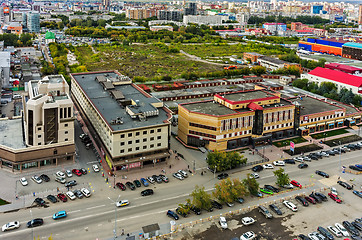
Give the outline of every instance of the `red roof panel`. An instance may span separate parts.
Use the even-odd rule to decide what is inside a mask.
[[[342,72],[343,71],[339,71],[318,67],[316,68],[310,72],[308,74],[328,79],[332,81],[333,81],[349,85],[357,87],[360,87],[362,84],[362,77],[360,77]]]

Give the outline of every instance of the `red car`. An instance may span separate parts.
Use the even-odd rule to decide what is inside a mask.
[[[301,188],[302,188],[302,185],[298,182],[294,180],[293,179],[290,183],[295,186]]]
[[[77,169],[73,169],[72,172],[74,174],[78,176],[82,176],[82,172],[81,171]]]
[[[316,203],[315,199],[308,196],[306,196],[305,199],[309,202],[313,204],[317,204]]]
[[[63,202],[67,202],[67,197],[64,195],[66,194],[60,193],[56,196]]]
[[[330,198],[338,203],[341,203],[342,201],[343,200],[339,199],[337,195],[330,193],[328,193],[328,194]]]
[[[127,190],[126,189],[125,185],[122,183],[118,182],[117,181],[116,186],[122,190],[123,191]]]

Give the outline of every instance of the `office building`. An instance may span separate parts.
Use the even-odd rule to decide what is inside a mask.
[[[177,10],[172,11],[166,10],[161,10],[157,12],[157,18],[160,20],[178,21],[182,21],[183,19],[183,13],[180,11],[175,11]]]
[[[184,13],[184,15],[197,15],[197,4],[193,2],[191,2],[190,4],[189,2],[189,7],[187,8],[185,8]]]
[[[39,12],[28,12],[27,15],[27,28],[30,33],[36,33],[40,32],[40,16]]]
[[[320,14],[323,9],[323,5],[312,5],[311,10],[311,14]]]
[[[169,156],[170,127],[171,111],[159,100],[153,97],[134,84],[130,78],[121,74],[116,71],[106,71],[102,72],[78,73],[71,74],[72,92],[72,97],[77,108],[82,116],[96,143],[101,150],[104,158],[111,169],[129,169],[137,167],[141,168],[145,165],[151,165],[166,161]]]
[[[103,10],[109,10],[110,8],[111,0],[102,0],[102,6]]]
[[[23,116],[10,119],[2,119],[0,122],[0,127],[2,134],[0,134],[0,167],[6,169],[13,171],[20,171],[34,167],[40,168],[42,166],[54,164],[57,165],[61,163],[74,162],[75,149],[74,138],[74,127],[73,104],[69,94],[69,87],[65,79],[60,75],[48,76],[41,80],[37,81],[30,81],[28,84],[28,95],[24,99]]]
[[[362,43],[349,42],[344,44],[343,43],[342,50],[342,56],[346,58],[349,58],[358,60],[362,61]]]

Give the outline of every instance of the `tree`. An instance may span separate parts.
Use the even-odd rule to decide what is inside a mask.
[[[282,186],[287,185],[290,183],[290,179],[288,174],[284,172],[284,170],[285,169],[281,168],[278,170],[273,171],[275,177],[276,176],[277,178],[276,183],[278,186]]]
[[[227,153],[227,157],[229,158],[230,163],[230,167],[231,169],[239,166],[242,164],[245,164],[247,162],[247,158],[243,157],[245,156],[238,154],[240,153],[233,151],[235,152],[231,152]]]
[[[211,197],[212,196],[205,191],[205,187],[200,187],[197,185],[196,185],[194,190],[193,191],[190,195],[192,198],[192,204],[197,207],[203,209],[208,210],[212,208]]]
[[[247,174],[247,178],[242,180],[243,182],[243,183],[248,190],[252,195],[255,195],[259,190],[259,184],[254,177],[253,177],[249,174]]]
[[[265,74],[266,72],[266,68],[262,66],[256,66],[252,68],[251,67],[251,72],[256,75],[259,76],[262,74]]]
[[[307,89],[308,81],[308,79],[298,79],[294,80],[292,84],[294,88],[295,87],[302,89]]]
[[[231,182],[230,178],[229,178],[222,180],[219,184],[215,184],[215,191],[213,192],[213,196],[219,200],[219,201],[224,203],[228,202],[230,203],[236,200],[237,198],[242,197],[247,195],[247,187],[238,179],[233,179]]]
[[[181,204],[177,205],[179,206],[179,210],[182,214],[187,215],[190,211],[189,205]]]
[[[233,179],[232,181],[231,194],[234,200],[235,200],[240,197],[246,196],[248,195],[248,191],[246,186],[243,182],[238,179]]]
[[[234,168],[242,164],[247,162],[247,159],[242,155],[241,155],[237,152],[223,152],[215,151],[213,152],[209,152],[207,156],[207,162],[209,166],[209,168],[214,170],[215,168],[217,172],[218,172]]]

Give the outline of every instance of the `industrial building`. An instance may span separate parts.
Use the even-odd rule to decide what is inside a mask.
[[[23,98],[23,116],[0,120],[0,167],[6,169],[13,171],[21,171],[25,169],[36,167],[39,168],[42,166],[70,162],[74,163],[75,148],[74,139],[74,128],[73,103],[69,94],[69,87],[65,79],[60,75],[48,76],[41,80],[37,81],[30,81],[28,85],[28,95]]]
[[[362,44],[360,43],[348,42],[350,43],[345,43],[343,46],[343,52],[342,50],[343,57],[360,60],[362,60]]]
[[[329,69],[341,71],[350,74],[360,76],[362,76],[362,68],[358,68],[353,66],[346,65],[338,63],[328,63],[327,65],[326,63],[324,67]]]
[[[163,102],[153,97],[134,84],[130,78],[121,74],[116,71],[105,71],[103,72],[75,73],[71,75],[72,91],[72,97],[76,106],[95,140],[95,144],[100,148],[104,158],[111,169],[115,170],[122,169],[141,168],[145,165],[149,164],[151,165],[160,162],[165,162],[169,156],[170,127],[171,111],[163,105]]]

